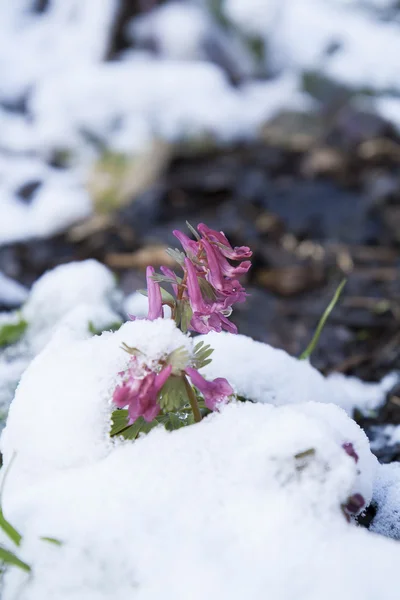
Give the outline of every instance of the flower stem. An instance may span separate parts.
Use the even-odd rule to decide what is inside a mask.
[[[195,422],[199,422],[203,419],[202,418],[198,404],[197,399],[192,387],[188,381],[186,377],[184,377],[184,382],[189,399],[190,404],[193,412]]]

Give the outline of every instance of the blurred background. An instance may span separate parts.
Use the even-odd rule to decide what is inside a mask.
[[[0,311],[7,312],[22,304],[32,283],[49,268],[71,261],[94,257],[116,272],[125,295],[143,286],[145,265],[168,264],[164,249],[175,242],[170,231],[203,221],[227,234],[232,243],[250,245],[254,251],[253,267],[245,282],[251,297],[233,313],[239,331],[298,355],[306,347],[320,317],[343,277],[349,278],[345,291],[322,336],[312,362],[325,373],[335,370],[373,380],[400,366],[400,1],[391,0],[0,0]]]

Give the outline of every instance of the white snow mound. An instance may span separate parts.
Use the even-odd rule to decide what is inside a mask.
[[[121,303],[121,293],[117,290],[114,275],[104,266],[93,259],[59,266],[46,273],[35,282],[26,303],[21,310],[21,317],[27,321],[28,325],[25,333],[19,342],[0,352],[0,410],[6,411],[11,400],[17,384],[23,372],[33,358],[42,350],[52,337],[54,329],[63,322],[81,338],[90,335],[89,326],[90,322],[97,329],[106,328],[120,319],[118,313]],[[7,321],[19,321],[18,313],[9,317],[7,314]]]
[[[326,378],[308,362],[291,356],[284,351],[254,340],[248,336],[213,332],[199,338],[214,349],[211,363],[203,370],[208,379],[220,376],[227,378],[238,394],[254,401],[280,405],[311,401],[337,404],[352,416],[354,408],[364,411],[374,410],[384,402],[386,394],[398,380],[397,374],[390,374],[378,384],[366,383],[352,377],[346,377],[340,374],[333,374]]]
[[[10,569],[5,576],[4,600],[14,598],[18,589],[20,600],[126,599],[165,600],[217,598],[249,599],[294,600],[338,599],[390,597],[395,575],[390,566],[399,546],[346,523],[341,508],[351,494],[361,493],[369,503],[377,464],[364,433],[339,407],[312,402],[280,407],[258,403],[233,403],[199,424],[170,433],[160,428],[134,442],[114,443],[108,438],[112,394],[119,373],[130,358],[120,347],[123,341],[156,360],[183,344],[190,353],[193,341],[178,330],[170,319],[128,321],[119,331],[81,340],[65,321],[51,341],[27,369],[18,388],[0,444],[6,467],[15,456],[6,481],[3,500],[5,514],[24,535],[20,556],[34,568],[30,579],[16,569]],[[352,442],[360,458],[358,464],[341,448],[344,442]],[[64,542],[60,548],[40,540],[41,535],[54,537]],[[373,569],[361,569],[366,563],[375,565]]]

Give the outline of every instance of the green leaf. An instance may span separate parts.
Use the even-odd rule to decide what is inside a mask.
[[[92,321],[89,321],[88,326],[89,332],[93,334],[94,335],[100,335],[105,331],[109,331],[113,332],[118,331],[118,330],[122,325],[122,321],[118,321],[111,323],[111,324],[101,328],[96,328]]]
[[[20,545],[22,538],[21,534],[14,528],[4,516],[2,509],[0,507],[0,527],[7,536],[18,546]]]
[[[171,413],[163,414],[162,423],[168,431],[173,431],[184,427],[189,424],[188,419],[189,415],[182,413]]]
[[[201,292],[203,297],[212,301],[216,300],[216,295],[214,289],[208,281],[200,277],[198,280],[200,287]]]
[[[21,560],[12,552],[8,550],[1,546],[0,547],[0,561],[5,564],[19,567],[22,570],[29,572],[31,571],[31,567],[26,563]]]
[[[28,325],[27,321],[21,318],[18,322],[14,323],[7,323],[3,325],[0,325],[0,347],[3,347],[12,344],[16,342],[21,338],[25,331]]]
[[[44,536],[43,535],[40,539],[43,541],[50,543],[57,546],[62,546],[63,544],[64,543],[55,538]]]
[[[143,417],[139,417],[133,424],[129,426],[120,433],[125,439],[132,440],[136,439],[141,433],[147,434],[154,428],[158,426],[159,424],[158,420],[156,419],[150,422],[144,421]]]
[[[189,400],[183,377],[179,376],[171,375],[166,382],[159,393],[158,400],[161,409],[167,412],[175,411],[181,408],[190,401]]]
[[[175,309],[175,322],[177,327],[179,327],[181,322],[182,312],[182,307],[183,303],[180,301],[179,300],[176,304]]]
[[[209,345],[204,345],[204,342],[199,342],[194,349],[194,366],[197,370],[211,363],[213,361],[209,358],[214,351]]]
[[[113,437],[119,435],[126,439],[133,440],[137,438],[140,433],[147,433],[159,424],[159,423],[156,419],[151,422],[144,421],[143,417],[139,417],[133,424],[129,425],[128,422],[128,411],[125,409],[117,409],[112,414],[112,426],[110,432],[110,436]]]
[[[309,358],[315,349],[318,343],[321,334],[326,322],[339,299],[347,280],[343,279],[336,291],[331,301],[326,309],[323,314],[318,324],[314,335],[311,341],[303,353],[299,357],[300,360],[304,360]]]
[[[133,356],[139,356],[137,355],[143,354],[139,349],[132,347],[128,346],[127,344],[123,342],[121,347],[124,351]]]
[[[186,224],[189,230],[193,235],[197,241],[200,241],[201,237],[200,236],[194,227],[186,220]]]
[[[166,251],[167,254],[180,265],[184,267],[185,254],[177,249],[168,248]]]
[[[113,411],[111,416],[112,422],[112,426],[110,432],[110,436],[114,436],[119,434],[122,430],[128,427],[128,409],[117,409]]]
[[[187,333],[187,332],[189,328],[191,319],[192,319],[193,313],[189,303],[186,300],[181,302],[181,317],[180,328],[183,333]]]
[[[189,360],[189,354],[187,350],[183,345],[173,351],[167,356],[166,361],[166,365],[172,365],[172,375],[178,375],[185,369],[188,364]]]

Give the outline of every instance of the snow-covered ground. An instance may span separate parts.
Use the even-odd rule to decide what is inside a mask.
[[[144,152],[156,137],[172,141],[207,136],[221,143],[255,136],[264,122],[284,108],[311,109],[316,102],[302,90],[302,75],[307,71],[315,71],[362,92],[367,89],[377,94],[376,109],[397,125],[400,121],[398,62],[400,51],[400,26],[391,2],[346,2],[339,0],[227,0],[210,4],[205,0],[167,3],[126,23],[124,34],[131,46],[108,61],[119,4],[118,0],[55,0],[43,3],[29,0],[0,3],[0,244],[33,237],[46,237],[90,215],[93,206],[86,185],[92,164],[104,149],[131,155]],[[56,156],[65,168],[52,166]],[[230,81],[231,77],[240,83],[235,88]]]
[[[325,378],[308,363],[242,335],[208,333],[202,339],[214,349],[211,363],[202,370],[206,378],[226,377],[236,392],[252,402],[235,402],[197,424],[170,433],[160,427],[135,442],[109,437],[113,390],[130,357],[121,347],[123,342],[156,360],[183,346],[192,354],[194,340],[178,330],[171,319],[127,321],[116,332],[106,331],[128,311],[142,317],[148,300],[136,294],[124,300],[109,269],[92,260],[58,267],[37,280],[20,312],[0,315],[0,322],[15,322],[22,317],[28,324],[21,338],[0,354],[2,407],[4,411],[21,376],[0,441],[4,461],[2,503],[5,515],[24,537],[16,554],[32,567],[31,575],[10,567],[4,577],[2,598],[74,600],[87,599],[110,600],[136,597],[140,599],[237,598],[284,600],[397,598],[394,564],[400,557],[398,544],[381,536],[399,538],[400,471],[394,466],[378,465],[365,434],[350,417],[354,408],[367,412],[380,406],[397,377],[389,376],[377,385],[338,375]],[[345,520],[342,508],[355,493],[379,505],[371,533]],[[344,450],[343,444],[352,444],[358,461]],[[43,541],[44,535],[62,541],[62,546]],[[10,548],[10,539],[1,542]]]
[[[26,321],[26,328],[19,340],[3,349],[0,346],[0,415],[4,418],[22,373],[33,359],[49,341],[55,328],[65,321],[89,333],[91,323],[94,329],[107,327],[120,320],[121,294],[117,289],[114,277],[108,269],[93,259],[79,263],[72,263],[61,266],[42,276],[33,286],[28,298],[20,310],[12,312],[0,313],[0,332],[2,326]]]
[[[396,580],[392,566],[400,557],[398,544],[346,522],[341,508],[353,494],[362,494],[368,504],[372,497],[382,498],[383,514],[375,529],[389,536],[399,473],[388,474],[371,453],[365,433],[334,402],[346,396],[344,381],[326,381],[310,365],[243,336],[211,334],[204,339],[216,348],[211,374],[227,375],[235,388],[256,402],[234,403],[206,418],[202,423],[169,433],[160,427],[137,441],[112,441],[109,436],[112,391],[129,358],[120,346],[124,342],[155,359],[183,345],[191,352],[192,340],[178,331],[171,319],[127,322],[117,332],[91,336],[84,318],[79,320],[76,310],[58,324],[48,342],[22,375],[1,441],[5,467],[10,466],[3,490],[3,507],[7,517],[24,537],[18,553],[34,570],[29,576],[16,569],[7,570],[2,598],[27,600],[92,598],[110,600],[134,597],[146,599],[221,598],[291,600],[395,598]],[[382,399],[384,390],[359,384],[358,402]],[[50,300],[64,272],[48,274],[41,284],[43,295],[46,285]],[[350,442],[359,458],[357,462],[342,447]],[[248,368],[239,370],[237,360],[239,348]],[[43,535],[62,541],[61,546],[43,542]],[[82,265],[82,277],[90,265]],[[53,322],[58,308],[48,318]]]

